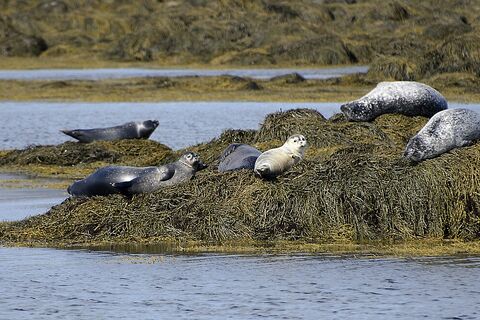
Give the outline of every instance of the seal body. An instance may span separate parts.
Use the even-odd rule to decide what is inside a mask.
[[[480,139],[480,114],[474,111],[466,109],[449,109],[435,114],[419,132],[414,137],[409,140],[403,156],[412,161],[417,162],[438,156],[454,148],[471,145],[475,141]]]
[[[175,162],[158,167],[143,167],[111,166],[103,167],[87,177],[72,184],[67,190],[70,195],[77,197],[88,197],[98,195],[105,195],[117,193],[121,193],[127,195],[152,192],[162,187],[170,186],[188,181],[195,176],[196,172],[202,170],[207,167],[200,159],[198,155],[192,152],[186,152],[180,159]]]
[[[76,139],[80,142],[86,143],[101,140],[109,140],[107,141],[126,139],[148,139],[160,123],[156,120],[145,120],[147,121],[135,122],[129,122],[122,125],[104,128],[85,129],[65,130],[60,131]]]
[[[423,116],[430,117],[440,111],[447,109],[448,105],[446,100],[439,92],[427,85],[418,82],[402,81],[396,81],[392,82],[381,82],[371,91],[366,95],[357,100],[349,102],[341,106],[341,110],[350,121],[371,121],[383,114],[393,113],[402,114],[409,116]]]
[[[302,160],[304,155],[304,152],[307,146],[307,139],[302,135],[297,134],[289,137],[285,143],[281,147],[268,150],[260,155],[255,162],[254,171],[260,177],[268,179],[272,179],[282,174],[294,165]]]
[[[230,144],[223,152],[220,158],[220,163],[218,167],[218,171],[221,172],[237,170],[244,169],[254,169],[254,166],[257,159],[260,156],[261,152],[255,148],[249,145],[245,144],[237,144]]]

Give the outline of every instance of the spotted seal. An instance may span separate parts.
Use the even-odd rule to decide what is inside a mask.
[[[129,122],[118,126],[102,128],[86,129],[64,130],[59,130],[62,132],[84,143],[101,140],[110,140],[133,139],[147,139],[159,125],[159,120],[145,120],[147,121]]]
[[[341,110],[345,115],[349,121],[371,121],[383,114],[394,113],[403,114],[409,116],[423,116],[430,117],[440,111],[447,109],[448,105],[446,99],[437,91],[429,86],[419,82],[403,81],[396,81],[392,82],[381,82],[371,91],[360,99],[349,102],[341,106]]]
[[[242,169],[254,169],[255,162],[261,153],[260,151],[250,145],[238,143],[233,143],[235,144],[231,144],[225,149],[220,157],[220,162],[218,167],[218,171],[221,172],[237,170]]]
[[[452,149],[470,145],[476,140],[480,139],[480,114],[472,110],[464,109],[449,109],[435,114],[419,132],[409,140],[403,156],[412,161],[417,162],[438,156]]]
[[[254,168],[254,172],[262,178],[271,179],[276,177],[288,170],[294,165],[302,160],[304,155],[304,152],[307,146],[307,139],[302,135],[296,134],[289,137],[285,143],[281,147],[272,149],[262,153],[256,160]]]
[[[204,169],[208,166],[201,161],[199,156],[192,152],[186,152],[175,162],[157,167],[141,167],[111,166],[103,167],[87,177],[72,184],[67,190],[70,195],[77,197],[87,197],[97,195],[106,195],[116,193],[120,193],[128,195],[152,192],[162,187],[175,185],[189,180],[195,176],[196,172]]]

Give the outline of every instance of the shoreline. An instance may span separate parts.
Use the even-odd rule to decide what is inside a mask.
[[[404,241],[372,241],[368,243],[350,242],[315,242],[275,240],[269,241],[258,241],[243,239],[221,243],[213,243],[183,239],[141,239],[137,240],[121,239],[117,241],[93,242],[35,242],[10,242],[6,241],[0,242],[0,247],[50,248],[55,249],[105,251],[122,253],[189,254],[200,254],[204,253],[221,254],[250,254],[254,255],[263,254],[330,254],[355,257],[379,258],[435,257],[460,255],[475,256],[480,256],[480,241],[464,241],[457,239],[450,239],[423,238]]]

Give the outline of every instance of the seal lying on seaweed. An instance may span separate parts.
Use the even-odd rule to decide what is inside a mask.
[[[446,99],[437,91],[429,86],[419,82],[401,81],[396,81],[392,82],[381,82],[371,91],[360,99],[349,102],[341,106],[341,110],[346,116],[349,121],[371,121],[383,114],[392,113],[403,114],[409,116],[423,116],[430,117],[440,111],[447,109],[448,105]]]
[[[404,152],[404,156],[411,161],[418,162],[429,158],[433,158],[455,148],[471,145],[476,140],[480,139],[480,114],[472,110],[464,109],[450,109],[435,114],[419,132],[413,137],[409,141]]]
[[[304,155],[304,152],[307,146],[307,140],[303,135],[297,134],[289,137],[285,143],[281,147],[268,150],[260,155],[255,162],[254,172],[261,177],[269,179],[274,178],[282,174],[294,165],[302,160]]]
[[[106,195],[116,193],[120,193],[128,195],[143,193],[153,192],[161,187],[173,185],[188,181],[195,176],[196,172],[204,169],[208,166],[202,162],[197,154],[192,152],[186,152],[175,162],[158,167],[143,167],[111,166],[103,167],[87,177],[72,184],[67,190],[70,195],[80,197],[80,196],[87,197],[97,195]]]
[[[86,129],[64,130],[60,130],[61,132],[74,138],[81,142],[86,143],[94,141],[105,140],[138,139],[147,139],[159,125],[159,120],[145,120],[147,121],[129,122],[118,126],[102,128]]]
[[[218,167],[218,171],[221,172],[237,170],[242,169],[254,169],[255,162],[261,153],[260,151],[250,145],[238,143],[233,143],[235,144],[231,144],[225,149],[220,157],[220,162]]]

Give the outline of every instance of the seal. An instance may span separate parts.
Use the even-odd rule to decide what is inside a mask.
[[[159,120],[147,120],[140,122],[128,122],[118,126],[102,128],[86,129],[64,130],[60,130],[61,132],[74,138],[83,143],[88,143],[93,141],[106,140],[137,139],[147,139],[159,125]]]
[[[117,193],[128,195],[153,192],[162,187],[170,186],[185,182],[193,178],[198,171],[205,169],[208,166],[202,162],[197,154],[192,152],[186,152],[175,162],[157,167],[139,167],[117,166],[109,166],[101,168],[84,179],[74,182],[67,190],[69,194],[75,197],[88,197],[98,195],[105,195]]]
[[[409,140],[404,153],[404,157],[414,162],[419,162],[423,160],[436,157],[455,148],[466,146],[473,144],[476,140],[480,139],[480,114],[472,110],[464,109],[449,109],[435,114],[419,132]]]
[[[262,178],[272,179],[282,174],[294,165],[302,160],[304,155],[304,152],[307,146],[307,139],[302,135],[296,134],[289,137],[285,143],[281,147],[272,149],[262,153],[256,160],[254,168],[254,172]]]
[[[255,148],[249,145],[245,144],[235,143],[236,144],[231,144],[225,149],[220,157],[220,162],[218,168],[218,172],[223,172],[244,169],[254,169],[255,162],[259,156],[260,156],[261,152]]]
[[[341,106],[341,110],[345,115],[349,121],[371,121],[383,114],[393,113],[402,114],[409,116],[423,116],[430,117],[440,111],[447,109],[448,105],[446,99],[437,91],[429,86],[419,82],[403,81],[396,81],[392,82],[381,82],[371,91],[360,99],[349,102]]]

